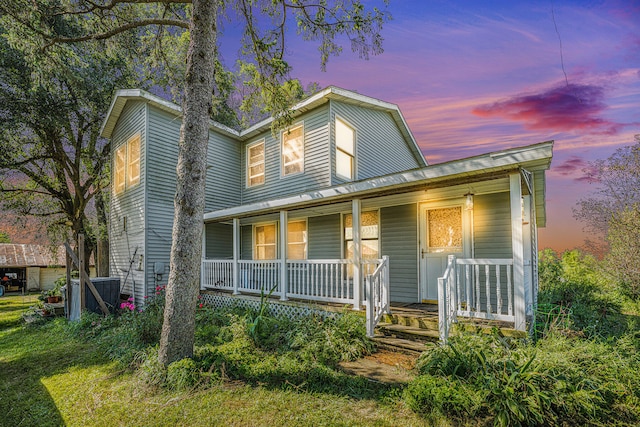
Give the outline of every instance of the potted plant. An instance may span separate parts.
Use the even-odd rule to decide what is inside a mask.
[[[64,278],[59,278],[54,282],[55,284],[54,288],[43,292],[48,303],[59,303],[62,298],[61,288],[65,285],[66,279]]]

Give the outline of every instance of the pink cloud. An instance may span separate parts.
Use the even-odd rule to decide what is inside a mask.
[[[552,167],[553,171],[563,176],[572,177],[574,181],[581,182],[590,183],[594,182],[594,175],[595,169],[591,164],[591,163],[577,156],[572,156],[559,165],[555,165]]]
[[[611,135],[617,134],[624,125],[606,119],[600,116],[607,107],[604,101],[604,90],[601,86],[574,84],[570,84],[553,88],[539,94],[521,95],[493,103],[480,106],[472,110],[473,114],[480,117],[501,117],[514,121],[523,122],[526,129],[535,130],[570,131],[582,130],[589,133]]]

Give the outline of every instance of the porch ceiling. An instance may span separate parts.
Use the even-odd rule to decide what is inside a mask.
[[[338,203],[355,198],[367,198],[434,188],[442,188],[501,178],[514,171],[523,168],[534,173],[536,193],[544,195],[544,170],[549,168],[552,155],[553,141],[537,144],[434,165],[419,169],[384,176],[277,199],[243,205],[211,212],[204,215],[204,222],[218,222],[231,219],[270,213],[285,209],[289,210]],[[541,201],[537,200],[539,212],[544,214],[544,196]],[[538,218],[539,225],[544,226],[545,218]]]

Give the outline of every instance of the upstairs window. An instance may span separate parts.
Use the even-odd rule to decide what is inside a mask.
[[[115,150],[114,167],[114,187],[116,193],[120,193],[127,188],[134,186],[140,182],[140,166],[141,144],[140,134],[137,134],[132,137],[124,144],[119,147]]]
[[[128,160],[127,165],[127,186],[129,187],[138,184],[140,181],[140,137],[141,136],[137,135],[128,141],[127,146],[127,156]]]
[[[116,149],[115,153],[114,170],[114,184],[115,192],[119,193],[125,190],[126,152],[126,143]]]
[[[285,176],[298,173],[302,173],[304,170],[304,130],[303,125],[299,125],[290,129],[283,131],[282,136],[282,175]]]
[[[277,258],[277,240],[276,236],[277,230],[275,222],[270,224],[258,225],[254,226],[254,260],[272,260]]]
[[[355,177],[355,130],[341,120],[336,118],[335,123],[336,157],[336,167],[335,172],[337,177],[348,180],[353,180]]]
[[[265,143],[263,139],[247,146],[247,186],[249,187],[264,184],[265,180]]]
[[[307,259],[307,220],[297,220],[288,222],[287,235],[287,258],[294,260]]]

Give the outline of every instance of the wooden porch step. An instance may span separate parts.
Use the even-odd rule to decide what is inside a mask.
[[[378,323],[377,329],[385,336],[424,343],[436,341],[439,339],[439,334],[437,330],[423,328],[390,323]]]
[[[418,356],[423,352],[427,350],[427,347],[424,342],[405,339],[382,335],[378,335],[372,339],[376,344],[377,348],[409,355],[414,356]]]
[[[422,329],[438,331],[438,318],[433,316],[427,316],[429,317],[412,315],[391,313],[392,314],[385,314],[383,317],[383,321],[386,323],[392,324],[412,327]]]

